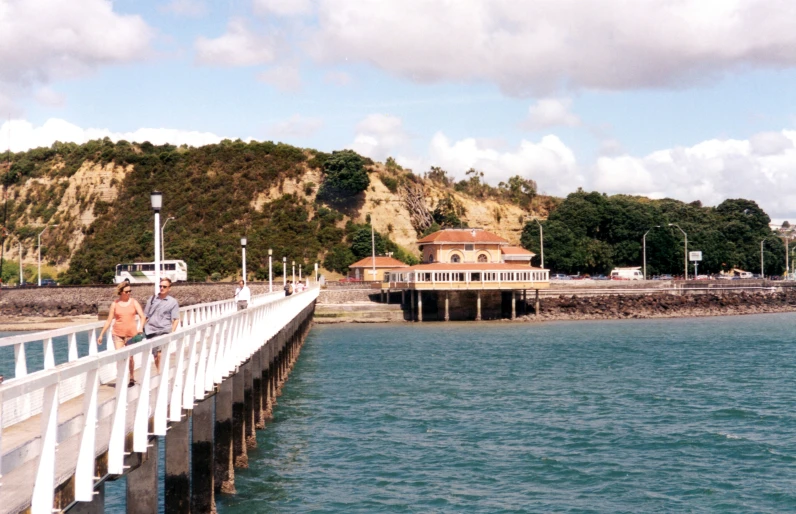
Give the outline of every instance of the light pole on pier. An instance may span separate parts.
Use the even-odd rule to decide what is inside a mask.
[[[295,286],[295,262],[293,259],[292,264],[292,284],[294,288]]]
[[[154,262],[155,266],[154,287],[155,295],[159,294],[159,288],[161,275],[160,262],[160,211],[162,207],[162,192],[158,191],[154,191],[150,193],[151,206],[154,212]]]
[[[645,232],[642,239],[643,243],[643,274],[644,280],[647,280],[646,261],[646,237],[649,232],[654,228],[661,228],[659,227],[661,226],[657,225],[651,228]]]
[[[268,254],[269,286],[269,292],[273,292],[272,271],[272,253],[273,253],[271,248],[269,248],[268,250]]]
[[[246,261],[246,251],[247,239],[244,235],[240,240],[242,251],[242,278],[244,282],[244,285],[247,284]]]
[[[299,264],[299,283],[302,279],[302,264]]]
[[[169,221],[175,220],[177,218],[171,216],[166,219],[161,227],[160,231],[161,249],[161,260],[165,262],[165,247],[164,230]]]
[[[55,225],[50,225],[46,226],[38,235],[37,239],[38,249],[38,286],[41,287],[41,237],[44,232],[51,226],[58,226],[58,224],[53,224]]]
[[[287,277],[286,269],[286,257],[283,257],[283,261],[282,259],[283,265],[283,289],[286,288],[286,275]]]
[[[684,279],[688,281],[688,258],[687,239],[687,235],[685,231],[676,224],[672,223],[669,223],[668,226],[673,226],[679,229],[684,235]]]

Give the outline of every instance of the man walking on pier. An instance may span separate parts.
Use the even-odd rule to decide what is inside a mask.
[[[242,310],[246,309],[251,299],[251,294],[250,290],[243,280],[241,279],[238,284],[238,288],[236,288],[235,297],[237,304],[237,309]]]
[[[171,280],[168,278],[162,278],[160,282],[160,291],[158,295],[149,298],[144,309],[145,320],[144,327],[144,331],[147,339],[174,332],[180,323],[179,306],[177,300],[170,296]],[[160,348],[153,351],[157,368],[160,372]]]

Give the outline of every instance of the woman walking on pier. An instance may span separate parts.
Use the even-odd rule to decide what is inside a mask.
[[[138,301],[131,297],[131,285],[125,281],[118,285],[116,289],[116,294],[120,297],[111,304],[108,317],[98,339],[98,345],[102,345],[104,335],[113,321],[112,337],[115,349],[119,349],[124,348],[128,341],[139,333],[138,327],[135,317],[137,313],[142,323],[145,319],[142,307]],[[135,384],[134,375],[134,362],[132,358],[129,360],[130,374],[130,381],[128,385],[131,386]]]

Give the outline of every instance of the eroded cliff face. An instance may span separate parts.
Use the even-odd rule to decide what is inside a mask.
[[[72,254],[82,243],[86,232],[101,212],[117,200],[124,179],[133,169],[132,165],[122,166],[110,163],[104,165],[86,160],[70,178],[58,175],[65,165],[58,159],[53,159],[50,168],[51,174],[30,179],[8,187],[9,215],[21,236],[23,265],[37,264],[37,235],[44,227],[48,227],[46,234],[42,236],[42,245],[52,250],[42,259],[53,261],[59,271],[67,268]],[[16,238],[12,235],[6,242],[5,259],[17,261],[20,255]]]

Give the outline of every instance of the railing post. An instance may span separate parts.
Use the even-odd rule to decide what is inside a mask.
[[[162,347],[161,358],[161,378],[158,386],[155,409],[153,429],[153,435],[165,436],[167,432],[168,419],[169,379],[169,369],[171,350],[177,345],[173,338],[165,347]]]
[[[147,450],[149,431],[150,386],[151,380],[151,371],[153,356],[150,350],[142,352],[142,364],[143,372],[140,384],[140,390],[135,413],[133,432],[133,451],[144,454]]]
[[[87,373],[83,405],[83,427],[75,473],[75,501],[86,502],[93,502],[95,450],[98,411],[99,367]]]
[[[129,372],[127,358],[117,362],[117,374],[115,388],[115,396],[116,400],[112,422],[108,453],[108,468],[109,474],[123,475],[124,467],[125,437],[126,427],[127,396],[129,377]]]
[[[44,391],[43,406],[41,417],[41,444],[31,503],[31,514],[51,514],[54,506],[55,472],[57,439],[58,393],[58,382],[46,387]]]

